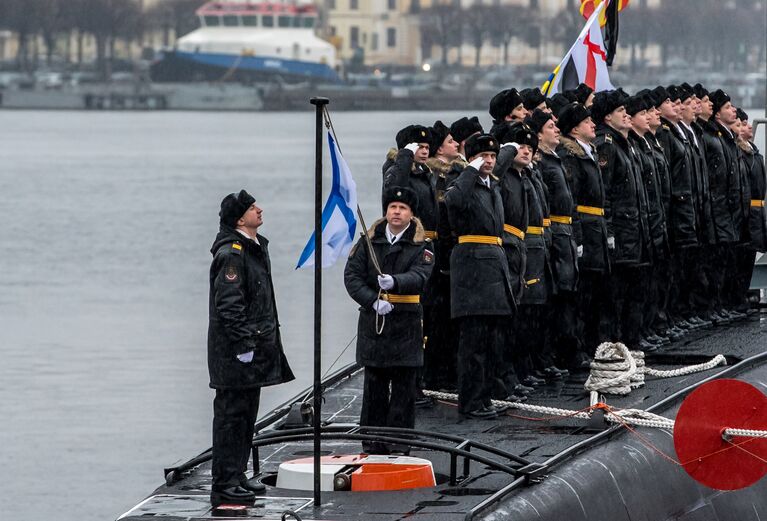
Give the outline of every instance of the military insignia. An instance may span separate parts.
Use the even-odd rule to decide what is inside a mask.
[[[427,264],[431,264],[433,263],[434,253],[427,249],[424,250],[423,258],[423,262]]]
[[[401,191],[397,191],[396,195],[397,197],[401,197],[402,196],[402,192]]]
[[[662,128],[666,130],[670,130],[670,127],[666,124],[662,124]]]
[[[606,155],[600,155],[598,161],[598,166],[602,168],[607,166],[608,164],[608,160]]]
[[[424,137],[426,136],[426,132],[425,131],[421,131],[421,136]]]
[[[492,146],[490,147],[494,146],[494,143],[491,139],[489,142],[489,146]]]
[[[444,202],[445,200],[445,191],[440,190],[440,191],[437,192],[437,201],[440,202]]]
[[[231,247],[231,251],[239,255],[242,251],[242,245],[238,242],[234,242]]]
[[[606,134],[605,137],[605,142],[608,143],[612,143],[613,141],[613,139],[611,135],[610,134]]]
[[[238,280],[239,276],[237,270],[235,266],[228,266],[224,276],[227,282],[235,282]]]

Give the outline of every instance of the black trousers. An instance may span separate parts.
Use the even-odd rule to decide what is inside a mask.
[[[502,348],[501,343],[503,339],[503,320],[509,321],[511,317],[482,315],[462,317],[458,319],[459,337],[458,353],[459,405],[459,413],[465,413],[481,409],[490,403],[491,397],[491,382],[492,370],[491,365]]]
[[[702,252],[705,257],[705,267],[710,285],[709,290],[709,297],[711,301],[711,306],[713,310],[717,311],[725,307],[723,298],[727,279],[728,261],[730,244],[717,244],[715,245],[710,245],[706,250]]]
[[[548,336],[547,344],[551,350],[555,359],[555,365],[566,366],[570,365],[578,351],[584,351],[582,340],[579,335],[578,316],[578,296],[576,292],[560,291],[556,294],[551,296],[548,308],[548,316],[545,322]]]
[[[260,400],[260,388],[244,390],[216,390],[214,401],[212,460],[212,486],[214,490],[221,490],[238,485],[244,479],[248,460],[250,455]]]
[[[729,307],[741,311],[748,309],[747,294],[749,289],[753,271],[756,253],[749,245],[741,244],[733,247],[732,254],[731,268],[728,273],[728,284],[726,300]]]
[[[652,271],[652,275],[654,282],[656,301],[656,310],[651,320],[650,327],[650,332],[665,332],[672,324],[668,313],[669,299],[673,282],[672,266],[670,257],[665,256],[660,258],[656,258]]]
[[[415,424],[415,406],[417,367],[375,367],[365,366],[363,399],[359,425],[368,426],[413,428]],[[363,450],[370,454],[385,454],[392,450],[407,450],[375,442],[362,442]]]
[[[456,370],[458,341],[455,324],[451,317],[450,290],[450,280],[448,276],[438,274],[432,276],[432,280],[435,285],[435,297],[433,305],[424,308],[424,334],[427,338],[424,354],[423,380],[425,388],[430,390],[455,389],[457,382],[457,368]]]
[[[587,270],[581,270],[579,274],[578,297],[578,303],[579,337],[583,340],[582,348],[589,356],[593,356],[598,345],[611,339],[611,330],[612,326],[608,311],[611,304],[609,282],[610,275],[602,272]]]
[[[644,297],[643,286],[647,278],[647,267],[616,265],[611,276],[610,282],[612,301],[612,321],[614,326],[612,330],[613,341],[621,341],[631,349],[638,349],[641,338],[643,317]]]
[[[690,278],[686,272],[689,267],[689,259],[688,261],[690,247],[682,247],[674,250],[671,261],[671,267],[673,283],[670,290],[668,310],[672,323],[682,319],[689,314],[690,307],[688,286]]]
[[[554,364],[553,354],[547,339],[546,325],[548,319],[547,306],[542,304],[521,304],[518,308],[518,318],[515,322],[517,329],[517,342],[518,350],[523,359],[520,369],[526,372],[526,376],[530,372],[537,369],[541,370]]]
[[[711,281],[708,275],[711,273],[710,264],[712,260],[708,250],[713,246],[706,244],[690,248],[687,264],[686,272],[688,276],[687,282],[690,307],[687,317],[694,315],[699,316],[709,316],[714,309],[711,296],[712,294]]]

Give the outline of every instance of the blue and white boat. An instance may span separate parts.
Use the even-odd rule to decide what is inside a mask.
[[[174,50],[163,51],[159,59],[152,64],[151,73],[153,81],[164,82],[193,81],[259,81],[279,79],[289,82],[316,80],[327,82],[338,82],[336,50],[332,44],[316,36],[315,29],[318,17],[317,7],[312,3],[290,2],[252,2],[247,0],[209,1],[196,11],[201,27],[178,39]]]

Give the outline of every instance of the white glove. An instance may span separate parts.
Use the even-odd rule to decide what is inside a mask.
[[[416,152],[419,148],[419,144],[414,142],[406,145],[404,148],[410,151],[414,154],[416,153]]]
[[[374,311],[379,315],[385,315],[389,313],[393,310],[393,305],[387,301],[378,299],[374,302],[372,306]]]
[[[508,142],[501,145],[500,148],[503,148],[508,146],[512,146],[518,151],[520,147],[521,146],[517,143],[512,142]]]
[[[391,290],[394,286],[394,280],[392,276],[387,274],[379,275],[377,278],[379,287],[383,290]]]
[[[241,362],[244,363],[248,363],[252,362],[254,354],[254,351],[249,351],[249,352],[237,355],[237,359]]]
[[[483,157],[480,156],[471,161],[468,166],[472,167],[479,171],[485,161]]]
[[[615,249],[615,238],[613,237],[608,237],[607,240],[607,244],[609,249]]]
[[[582,245],[578,245],[577,248],[577,257],[580,258],[583,256],[584,249]]]

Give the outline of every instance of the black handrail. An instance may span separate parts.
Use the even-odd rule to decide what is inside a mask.
[[[662,409],[674,403],[705,383],[726,376],[739,373],[753,366],[767,358],[767,351],[746,359],[736,365],[728,367],[715,374],[685,388],[680,390],[645,410],[651,412]],[[600,442],[612,437],[617,433],[622,432],[622,425],[617,424],[612,427],[574,445],[550,458],[541,464],[541,472],[549,472],[555,467],[579,453],[591,448]],[[519,478],[506,486],[476,505],[466,514],[464,521],[473,521],[475,516],[503,499],[511,492],[529,483],[526,478]]]

